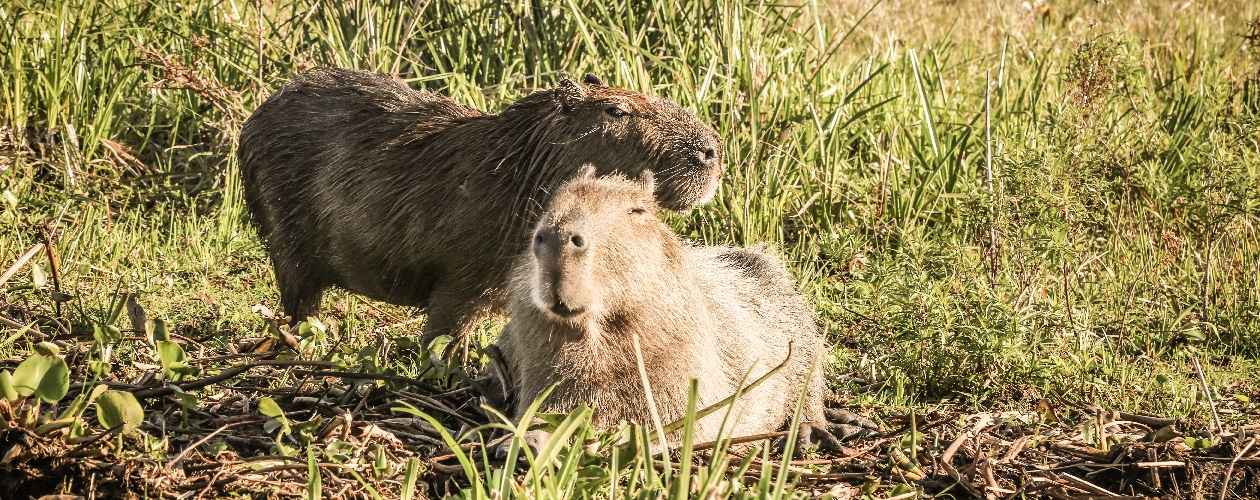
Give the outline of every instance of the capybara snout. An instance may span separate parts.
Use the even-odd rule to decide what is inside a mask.
[[[661,205],[672,210],[684,210],[708,202],[715,193],[719,180],[725,169],[720,138],[711,127],[697,127],[695,117],[686,110],[663,98],[629,92],[596,84],[581,86],[571,83],[562,83],[558,90],[571,101],[567,105],[574,122],[591,129],[571,131],[578,141],[589,141],[593,144],[632,143],[642,145],[649,161],[634,165],[628,161],[641,161],[643,157],[616,157],[598,148],[588,148],[597,155],[583,160],[596,163],[600,175],[620,173],[634,176],[651,169],[660,181],[656,193]],[[590,127],[589,123],[600,123],[598,127]]]
[[[596,290],[589,286],[592,262],[587,252],[591,245],[584,229],[584,221],[579,220],[560,225],[552,221],[544,221],[535,233],[533,248],[535,267],[535,284],[533,288],[533,301],[539,309],[552,313],[562,320],[579,321],[593,303],[597,303]]]

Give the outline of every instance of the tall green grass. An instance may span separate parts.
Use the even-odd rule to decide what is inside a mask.
[[[845,6],[713,1],[679,5],[615,0],[555,3],[430,1],[257,3],[232,1],[15,1],[0,6],[0,123],[18,143],[3,147],[0,186],[18,200],[0,218],[0,256],[19,256],[32,242],[31,226],[60,216],[66,287],[77,297],[69,318],[80,325],[102,320],[117,289],[134,291],[187,330],[229,336],[262,330],[249,306],[277,299],[259,244],[245,223],[232,153],[241,122],[267,94],[303,68],[325,64],[400,74],[413,84],[493,112],[532,90],[589,71],[616,85],[667,96],[713,124],[724,139],[729,170],[716,201],[689,214],[667,215],[681,234],[711,244],[770,244],[784,252],[835,344],[833,369],[851,374],[834,387],[851,402],[908,405],[944,398],[1000,407],[1055,395],[1099,401],[1111,406],[1202,419],[1206,415],[1187,362],[1202,358],[1218,397],[1241,391],[1229,381],[1254,382],[1260,346],[1260,100],[1260,52],[1243,36],[1260,9],[1243,1],[1150,16],[1093,2],[1057,2],[1048,11],[1015,11],[1002,26],[948,17],[923,20],[923,41],[886,42],[888,33],[916,28],[878,23],[906,4]],[[352,338],[371,339],[377,326],[409,314],[371,315],[354,296],[332,295]],[[0,300],[50,311],[46,293],[17,278]]]

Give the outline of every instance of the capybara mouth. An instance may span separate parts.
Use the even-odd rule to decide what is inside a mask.
[[[586,309],[582,307],[572,308],[560,301],[559,301],[550,307],[550,311],[560,317],[566,319],[571,319],[584,313]]]
[[[661,206],[674,211],[684,212],[705,204],[712,200],[720,183],[722,173],[719,171],[709,174],[707,182],[682,182],[666,186],[664,191],[656,193]]]

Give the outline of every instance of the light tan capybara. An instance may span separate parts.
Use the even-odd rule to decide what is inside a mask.
[[[514,256],[527,248],[528,235],[551,191],[575,175],[583,164],[599,160],[601,173],[620,172],[633,175],[650,168],[660,181],[654,195],[665,208],[688,209],[711,199],[723,170],[721,142],[712,128],[670,101],[638,92],[608,87],[590,74],[580,83],[565,79],[555,88],[535,92],[513,103],[500,114],[490,115],[431,92],[414,90],[395,76],[341,69],[318,69],[300,76],[267,99],[244,124],[238,152],[247,205],[272,260],[285,314],[299,320],[319,313],[324,289],[334,285],[384,302],[427,307],[426,342],[444,333],[462,337],[483,317],[504,305],[506,278]]]
[[[497,343],[507,364],[517,419],[545,390],[557,384],[539,411],[564,414],[583,403],[593,405],[593,424],[604,428],[624,420],[643,425],[652,425],[631,336],[639,337],[647,376],[662,423],[685,417],[690,379],[698,379],[698,409],[719,402],[787,360],[785,367],[738,400],[724,436],[731,437],[773,432],[789,424],[802,390],[806,391],[801,446],[818,442],[831,449],[839,446],[831,431],[862,433],[850,424],[874,428],[875,423],[850,413],[824,408],[824,374],[816,362],[824,343],[811,310],[780,262],[760,249],[694,246],[679,239],[657,216],[650,173],[637,182],[619,176],[578,178],[560,187],[538,223],[530,250],[519,257],[510,282],[511,318]],[[725,412],[720,410],[696,422],[696,442],[715,440]],[[681,432],[669,437],[676,442]]]

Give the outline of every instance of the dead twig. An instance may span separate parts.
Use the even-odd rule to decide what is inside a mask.
[[[34,245],[24,254],[15,261],[0,277],[0,285],[2,285],[14,276],[20,269],[26,263],[43,249],[44,243],[41,242]]]
[[[1230,463],[1222,480],[1221,489],[1218,499],[1223,500],[1225,499],[1229,489],[1229,485],[1232,473],[1236,464],[1251,448],[1255,443],[1257,438],[1252,437],[1236,455]]]
[[[1204,376],[1199,360],[1196,358],[1191,358],[1195,367],[1197,375],[1211,410],[1216,428],[1218,434],[1223,432],[1224,428],[1220,420],[1218,412],[1209,387]]]

